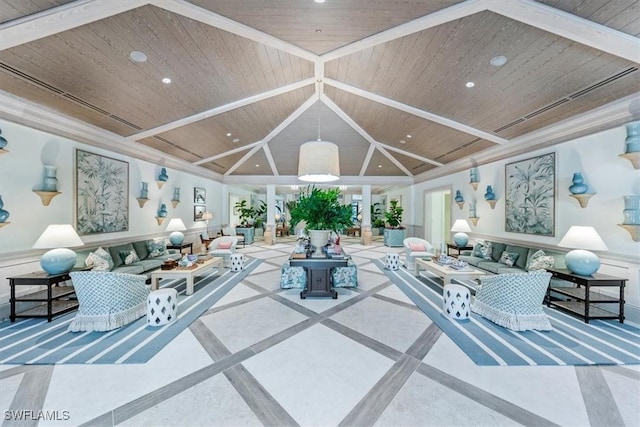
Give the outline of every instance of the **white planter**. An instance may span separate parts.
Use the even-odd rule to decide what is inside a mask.
[[[314,247],[315,251],[312,257],[323,257],[322,249],[327,242],[330,234],[330,230],[309,230],[309,236],[311,243]]]

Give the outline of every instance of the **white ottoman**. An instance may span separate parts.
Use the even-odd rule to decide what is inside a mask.
[[[386,269],[393,270],[398,270],[399,268],[399,254],[397,253],[387,253],[386,256]]]
[[[468,288],[462,285],[450,284],[444,285],[443,298],[443,310],[447,316],[459,320],[468,319],[470,314],[470,292]]]
[[[230,260],[230,268],[232,272],[241,272],[244,266],[244,259],[243,254],[235,253],[231,255]]]
[[[167,324],[176,319],[177,319],[177,291],[173,288],[166,288],[157,290],[151,291],[147,300],[147,324],[150,326],[159,326]]]

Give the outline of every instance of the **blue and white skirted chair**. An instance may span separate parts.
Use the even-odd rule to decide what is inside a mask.
[[[69,272],[79,304],[77,313],[67,329],[72,332],[87,331],[107,331],[121,327],[128,324],[145,315],[147,307],[147,297],[150,291],[146,284],[146,276],[121,273],[94,271]]]
[[[534,330],[552,330],[552,326],[543,310],[543,302],[552,274],[542,270],[525,273],[503,274],[480,277],[480,285],[476,288],[475,299],[470,307],[472,311],[503,327],[516,331]]]

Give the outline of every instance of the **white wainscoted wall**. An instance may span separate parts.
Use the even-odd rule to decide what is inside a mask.
[[[87,247],[93,247],[169,235],[165,230],[170,218],[180,217],[188,229],[185,233],[185,242],[194,242],[194,251],[200,251],[199,233],[205,230],[205,221],[194,221],[194,186],[206,189],[206,207],[215,215],[209,225],[209,230],[219,230],[222,219],[222,197],[224,185],[211,179],[178,171],[167,167],[169,179],[160,190],[155,182],[163,163],[162,157],[158,155],[158,163],[154,164],[9,122],[0,119],[1,134],[8,140],[7,153],[0,155],[0,194],[4,202],[4,208],[10,212],[9,224],[0,229],[0,319],[8,318],[10,291],[8,277],[41,270],[39,259],[44,250],[35,250],[31,247],[48,225],[60,223],[75,224],[75,191],[75,150],[79,149],[129,162],[129,231],[81,236]],[[53,198],[49,206],[44,206],[38,196],[32,191],[42,184],[44,163],[57,166],[58,190],[63,193]],[[136,199],[140,194],[142,180],[149,183],[149,200],[141,209]],[[155,216],[161,203],[166,203],[169,213],[162,225],[158,225]],[[175,186],[181,188],[181,202],[173,209],[171,202]],[[34,290],[22,286],[17,289],[20,295]]]
[[[484,238],[516,243],[527,244],[569,251],[556,246],[571,225],[589,225],[595,227],[607,245],[608,251],[597,252],[602,262],[599,272],[628,279],[625,295],[627,320],[640,324],[640,242],[634,242],[626,230],[617,225],[623,223],[624,195],[640,194],[640,171],[635,169],[629,161],[618,156],[624,152],[626,132],[624,125],[606,131],[584,137],[519,156],[478,166],[480,184],[475,192],[469,183],[469,170],[427,181],[414,186],[414,224],[423,225],[424,219],[422,210],[426,191],[449,186],[453,194],[457,190],[461,190],[465,200],[464,210],[460,210],[456,204],[452,208],[452,221],[469,216],[469,202],[476,200],[478,221],[477,226],[470,225],[472,229],[471,238]],[[551,152],[556,153],[556,175],[555,236],[551,237],[505,232],[505,164],[545,154]],[[576,200],[570,197],[569,187],[574,172],[582,172],[590,191],[597,194],[590,199],[587,208],[581,208]],[[493,210],[483,198],[487,185],[492,185],[498,201]],[[614,291],[601,288],[605,294]]]

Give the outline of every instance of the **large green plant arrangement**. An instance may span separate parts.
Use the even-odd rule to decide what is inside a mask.
[[[372,223],[372,228],[383,228],[385,225],[385,221],[383,217],[383,213],[380,207],[381,203],[377,202],[372,204],[370,208],[371,217]]]
[[[401,226],[403,210],[402,206],[398,206],[398,200],[391,200],[389,210],[384,213],[385,218],[387,223],[389,224],[389,228],[400,228],[398,229],[405,228]]]
[[[347,205],[342,205],[339,201],[340,189],[321,189],[314,186],[309,186],[302,190],[298,200],[287,205],[289,209],[291,227],[295,228],[298,223],[305,221],[306,225],[305,230],[329,230],[337,232],[353,225],[351,207]]]
[[[254,220],[255,214],[255,209],[252,207],[247,207],[247,200],[242,200],[237,202],[234,206],[235,210],[239,213],[240,227],[253,227],[253,225],[249,222]]]

